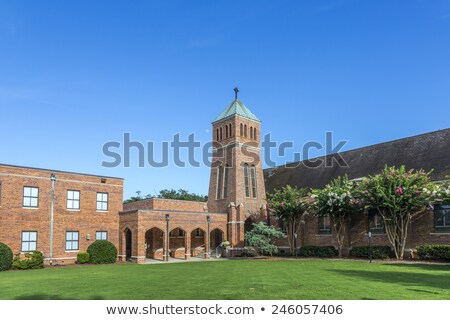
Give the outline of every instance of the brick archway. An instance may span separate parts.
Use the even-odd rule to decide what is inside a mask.
[[[190,239],[190,253],[192,257],[199,257],[203,258],[205,254],[206,242],[206,231],[201,228],[196,228],[191,232]]]
[[[183,228],[179,227],[174,227],[169,233],[169,255],[173,258],[182,259],[186,259],[187,248],[186,244],[187,246],[188,241],[186,240],[187,234],[185,230]]]
[[[154,227],[146,231],[145,236],[145,257],[147,258],[160,260],[164,260],[164,243],[165,235],[164,231],[156,227]]]

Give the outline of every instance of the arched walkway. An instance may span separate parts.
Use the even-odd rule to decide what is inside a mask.
[[[164,258],[164,233],[161,229],[154,227],[146,232],[145,237],[146,258],[161,260],[165,259]]]
[[[169,232],[169,253],[172,258],[185,259],[186,257],[186,233],[183,229],[179,228],[176,228]]]
[[[223,231],[217,228],[210,232],[210,238],[211,246],[210,244],[211,250],[212,250],[216,248],[221,245],[223,241],[224,235]]]
[[[126,261],[130,261],[132,256],[132,234],[131,230],[127,228],[124,232],[125,244],[125,251]]]
[[[200,228],[195,228],[191,233],[190,242],[191,240],[191,256],[194,257],[199,257],[203,258],[205,253],[205,243],[206,245],[205,238],[205,234],[206,234],[204,230]]]

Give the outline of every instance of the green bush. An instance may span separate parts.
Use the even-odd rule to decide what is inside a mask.
[[[392,257],[393,252],[390,246],[372,246],[372,258],[375,259],[387,259],[391,257]],[[369,247],[367,246],[357,246],[352,248],[350,252],[350,256],[360,258],[369,258]]]
[[[448,261],[450,261],[450,245],[420,245],[416,247],[418,256],[419,259],[424,260]]]
[[[117,248],[110,242],[106,240],[97,240],[88,247],[87,252],[89,255],[89,262],[95,264],[104,264],[115,263],[117,259]]]
[[[11,249],[7,246],[4,244],[0,242],[0,271],[5,271],[10,269],[12,265],[13,258],[13,254]]]
[[[304,246],[299,249],[299,255],[305,257],[333,257],[337,255],[338,251],[335,247],[331,246]]]
[[[80,264],[85,264],[89,262],[89,253],[85,252],[81,252],[77,254],[77,263]]]
[[[27,253],[26,253],[24,258],[22,259],[19,254],[15,255],[14,260],[13,258],[12,268],[17,270],[34,269],[40,269],[44,268],[44,257],[41,251],[32,251]]]

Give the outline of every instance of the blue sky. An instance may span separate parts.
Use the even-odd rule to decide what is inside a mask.
[[[139,190],[146,194],[165,188],[183,188],[205,195],[209,181],[209,168],[177,168],[173,165],[163,169],[139,168],[135,160],[130,168],[103,168],[101,162],[109,159],[102,154],[103,143],[110,141],[122,141],[123,132],[129,132],[133,140],[144,142],[153,141],[157,146],[179,132],[182,138],[193,132],[203,144],[211,139],[211,122],[233,99],[233,87],[240,87],[240,98],[262,121],[262,133],[271,132],[274,141],[293,141],[298,151],[304,143],[311,140],[324,142],[326,131],[333,131],[335,140],[348,140],[345,150],[450,127],[450,1],[317,1],[41,1],[0,1],[0,163],[40,167],[122,177],[125,178],[125,198]],[[292,160],[289,153],[286,158],[277,158],[278,163]]]

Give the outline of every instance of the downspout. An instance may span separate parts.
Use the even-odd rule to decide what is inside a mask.
[[[53,239],[54,219],[54,211],[55,191],[55,184],[56,178],[55,174],[52,173],[50,177],[51,181],[51,204],[50,223],[50,250],[49,254],[50,264],[51,266],[53,263]]]

